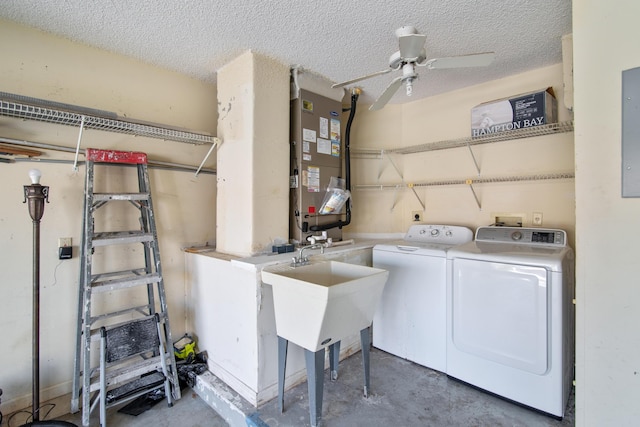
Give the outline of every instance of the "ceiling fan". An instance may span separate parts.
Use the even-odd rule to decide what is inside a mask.
[[[426,36],[418,33],[414,26],[404,26],[396,30],[396,35],[399,41],[399,50],[390,56],[388,69],[332,85],[333,88],[340,87],[394,71],[402,70],[402,75],[394,78],[384,91],[369,108],[369,110],[378,110],[384,107],[404,82],[407,96],[411,96],[413,89],[413,82],[418,76],[415,66],[423,66],[429,69],[440,69],[487,66],[492,62],[495,56],[495,52],[489,52],[449,57],[427,59],[425,47]]]

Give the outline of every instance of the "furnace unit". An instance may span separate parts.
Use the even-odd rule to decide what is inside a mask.
[[[335,224],[344,218],[345,207],[334,213],[324,214],[320,211],[332,177],[343,178],[343,139],[341,121],[343,91],[332,89],[327,85],[330,97],[316,94],[298,86],[292,93],[291,108],[290,215],[290,237],[293,242],[307,244],[307,237],[320,234],[326,230],[326,237],[341,241],[343,231],[338,226],[324,230],[328,225]]]

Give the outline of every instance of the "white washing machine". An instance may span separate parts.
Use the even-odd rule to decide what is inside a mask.
[[[481,227],[476,230],[475,241],[451,249],[446,256],[450,261],[447,282],[447,375],[511,400],[561,418],[564,414],[572,385],[574,366],[574,257],[564,231],[555,229],[500,227]]]
[[[404,240],[376,245],[373,250],[373,267],[389,270],[389,276],[373,320],[373,346],[382,350],[430,368],[444,372],[446,367],[446,253],[449,248],[470,241],[473,237],[473,232],[466,227],[442,225],[412,225],[406,234]]]

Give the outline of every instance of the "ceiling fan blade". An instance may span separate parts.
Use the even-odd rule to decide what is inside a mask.
[[[493,62],[495,56],[495,52],[485,52],[487,53],[482,53],[440,58],[434,58],[418,65],[427,66],[428,69],[444,69],[453,68],[476,67],[486,66]]]
[[[398,37],[399,41],[399,46],[401,57],[407,60],[416,59],[419,57],[422,52],[426,40],[426,36],[421,34],[409,34]]]
[[[378,98],[370,107],[369,110],[372,111],[378,110],[384,107],[387,103],[393,96],[401,85],[402,83],[402,75],[392,80],[385,90]]]
[[[392,71],[393,71],[390,67],[389,69],[381,71],[376,72],[368,75],[359,77],[354,79],[339,83],[334,84],[333,83],[332,88],[338,88],[342,87],[370,78],[380,75],[386,74]]]

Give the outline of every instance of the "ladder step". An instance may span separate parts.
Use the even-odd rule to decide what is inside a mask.
[[[93,198],[94,202],[98,202],[118,200],[130,201],[143,200],[149,200],[149,193],[94,193]]]
[[[139,362],[133,363],[127,363],[122,366],[118,365],[114,367],[107,368],[106,377],[107,385],[116,385],[156,370],[160,370],[162,366],[161,357],[163,356],[167,359],[172,356],[166,353],[164,355],[151,357],[147,359],[143,359]],[[96,380],[92,381],[90,387],[91,392],[99,390],[99,378],[96,378]],[[167,365],[169,365],[169,360],[167,360]]]
[[[99,277],[91,282],[92,290],[97,293],[111,291],[159,282],[161,279],[160,275],[156,273],[140,275],[133,274],[123,277],[112,279],[102,276],[97,276]]]
[[[85,151],[85,159],[90,162],[110,163],[133,164],[147,164],[147,156],[145,153],[113,150],[104,150],[88,148]]]
[[[101,327],[96,327],[98,328],[91,329],[90,333],[91,341],[99,341],[101,337]],[[104,325],[105,330],[109,330],[128,324],[130,324],[132,321],[131,319],[120,322],[108,325]],[[132,320],[134,321],[142,320],[151,318],[156,314],[145,314],[144,316]],[[158,313],[161,319],[165,319],[165,313]]]
[[[153,234],[142,231],[120,231],[118,232],[104,232],[94,233],[92,241],[93,247],[107,246],[111,245],[150,242],[155,240]]]
[[[122,399],[132,398],[134,396],[145,393],[149,391],[157,388],[165,383],[165,376],[160,372],[156,371],[148,375],[144,375],[137,379],[114,389],[107,391],[106,396],[106,403],[109,405]]]
[[[105,320],[114,317],[121,316],[126,314],[135,313],[141,314],[146,316],[152,307],[149,303],[145,305],[142,305],[121,310],[113,312],[105,313],[91,317],[90,322],[92,326],[95,322]]]
[[[96,273],[90,277],[92,282],[102,278],[102,279],[112,277],[119,277],[135,275],[142,275],[146,274],[145,268],[136,268],[138,269],[133,269],[111,272]]]

